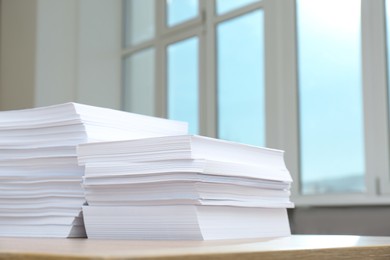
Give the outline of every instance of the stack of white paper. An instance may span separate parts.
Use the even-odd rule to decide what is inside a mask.
[[[105,142],[79,145],[78,150],[78,159],[80,164],[85,166],[85,175],[83,184],[89,206],[83,207],[85,223],[88,237],[93,238],[142,239],[216,239],[284,236],[290,234],[286,208],[294,207],[289,198],[292,179],[284,163],[282,151],[262,148],[198,136],[179,135],[174,136],[115,142]]]
[[[95,107],[72,103],[68,103],[60,105],[31,109],[0,112],[0,236],[76,237],[86,236],[81,213],[81,208],[85,201],[84,192],[81,185],[84,168],[77,165],[76,146],[81,143],[109,140],[133,139],[147,137],[183,134],[187,132],[187,125],[184,123],[138,115],[109,109]]]

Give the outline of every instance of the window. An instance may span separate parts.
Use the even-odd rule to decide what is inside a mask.
[[[125,110],[147,115],[153,115],[154,113],[155,93],[154,95],[155,77],[146,77],[143,75],[154,75],[155,67],[155,48],[147,48],[128,56],[124,60],[123,68],[124,76],[124,99],[128,102],[124,102]]]
[[[199,131],[198,120],[199,122],[198,113],[198,85],[198,71],[199,63],[198,59],[199,55],[199,40],[197,37],[193,37],[177,42],[173,43],[167,47],[167,94],[168,100],[167,104],[168,118],[185,121],[189,122],[189,129],[190,133],[197,134]]]
[[[364,178],[365,174],[363,108],[361,71],[360,16],[360,2],[355,0],[338,1],[334,0],[297,0],[298,64],[299,77],[300,157],[302,192],[306,194],[353,192],[365,192]],[[332,13],[332,19],[329,19],[329,13]]]
[[[130,1],[125,1],[124,6],[125,14],[125,23],[124,46],[127,47],[131,46],[135,46],[146,41],[153,39],[155,36],[155,8],[156,4],[155,0],[132,0]]]
[[[258,0],[232,1],[178,0],[155,1],[157,0],[127,0],[124,4],[124,26],[123,73],[124,86],[123,105],[124,110],[145,114],[160,116],[189,122],[190,132],[194,134],[201,134],[256,145],[266,146],[265,119],[264,19],[263,2]]]
[[[298,0],[294,1],[274,0],[124,0],[124,37],[122,54],[123,66],[123,108],[128,111],[188,121],[191,133],[286,150],[285,161],[295,181],[293,188],[293,199],[297,205],[338,205],[390,203],[390,157],[388,88],[390,75],[388,50],[390,45],[386,37],[390,35],[389,0],[380,1],[362,0]]]
[[[264,88],[264,67],[263,10],[257,10],[232,19],[219,23],[217,27],[217,77],[218,87],[217,91],[218,119],[218,137],[224,139],[242,142],[260,146],[265,146],[265,111]]]
[[[199,15],[199,1],[197,0],[166,0],[167,13],[166,14],[166,24],[170,27],[172,27],[185,22],[191,20],[195,18]]]
[[[218,15],[224,14],[233,10],[258,1],[260,0],[216,0],[216,11]]]

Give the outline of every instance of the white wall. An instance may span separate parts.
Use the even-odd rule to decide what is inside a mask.
[[[35,72],[34,70],[36,57],[36,12],[37,0],[28,1],[18,0],[2,0],[1,5],[0,23],[1,28],[0,57],[0,109],[10,109],[30,107],[34,105],[34,101],[32,97],[34,96]]]
[[[38,0],[36,15],[37,15],[37,39],[35,69],[36,78],[35,83],[34,105],[40,106],[77,100],[76,90],[77,86],[77,23],[78,25],[77,16],[78,14],[77,9],[78,5],[76,0],[69,0],[65,1],[59,0]]]
[[[0,73],[0,109],[14,109],[47,105],[71,101],[113,108],[120,108],[121,92],[121,0],[1,0]]]
[[[80,102],[114,108],[120,108],[121,98],[121,38],[122,31],[121,28],[122,18],[121,0],[83,0],[78,2],[79,17],[78,46],[78,80],[77,97]]]

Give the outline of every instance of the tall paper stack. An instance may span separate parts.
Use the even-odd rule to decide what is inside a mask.
[[[289,198],[292,179],[284,163],[282,151],[263,148],[192,135],[178,135],[127,141],[107,142],[79,145],[78,150],[78,161],[86,168],[83,184],[88,205],[83,207],[86,230],[89,238],[129,239],[175,239],[202,240],[285,236],[290,234],[289,224],[286,209],[293,206]]]
[[[119,140],[182,134],[187,133],[187,124],[168,120],[138,115],[125,112],[73,103],[68,103],[59,105],[31,109],[0,112],[0,236],[70,237],[86,236],[81,213],[82,206],[85,202],[84,192],[81,185],[84,168],[77,165],[76,146],[81,143],[100,141]]]

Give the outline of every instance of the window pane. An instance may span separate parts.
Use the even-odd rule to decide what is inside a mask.
[[[168,118],[178,120],[189,122],[189,132],[193,134],[198,134],[198,63],[198,38],[194,37],[189,39],[172,44],[167,48],[168,66]]]
[[[258,0],[216,0],[216,4],[217,14],[220,15],[234,10],[252,3],[260,1]]]
[[[151,39],[155,36],[155,0],[125,0],[124,4],[125,8],[125,46],[135,45]]]
[[[263,10],[258,10],[236,18],[219,24],[217,28],[217,56],[218,68],[217,72],[218,86],[218,138],[241,142],[261,146],[265,146],[265,111],[264,88],[264,57],[263,14]]]
[[[192,19],[196,18],[198,15],[198,0],[166,0],[167,10],[167,25],[170,27],[174,26]]]
[[[352,0],[298,0],[297,5],[298,47],[300,118],[300,136],[302,192],[306,194],[321,193],[354,192],[361,192],[365,190],[364,179],[365,169],[361,69],[360,1]]]
[[[155,91],[155,80],[154,82],[155,74],[155,49],[146,49],[130,56],[126,57],[124,61],[124,109],[127,111],[147,115],[154,115]]]

